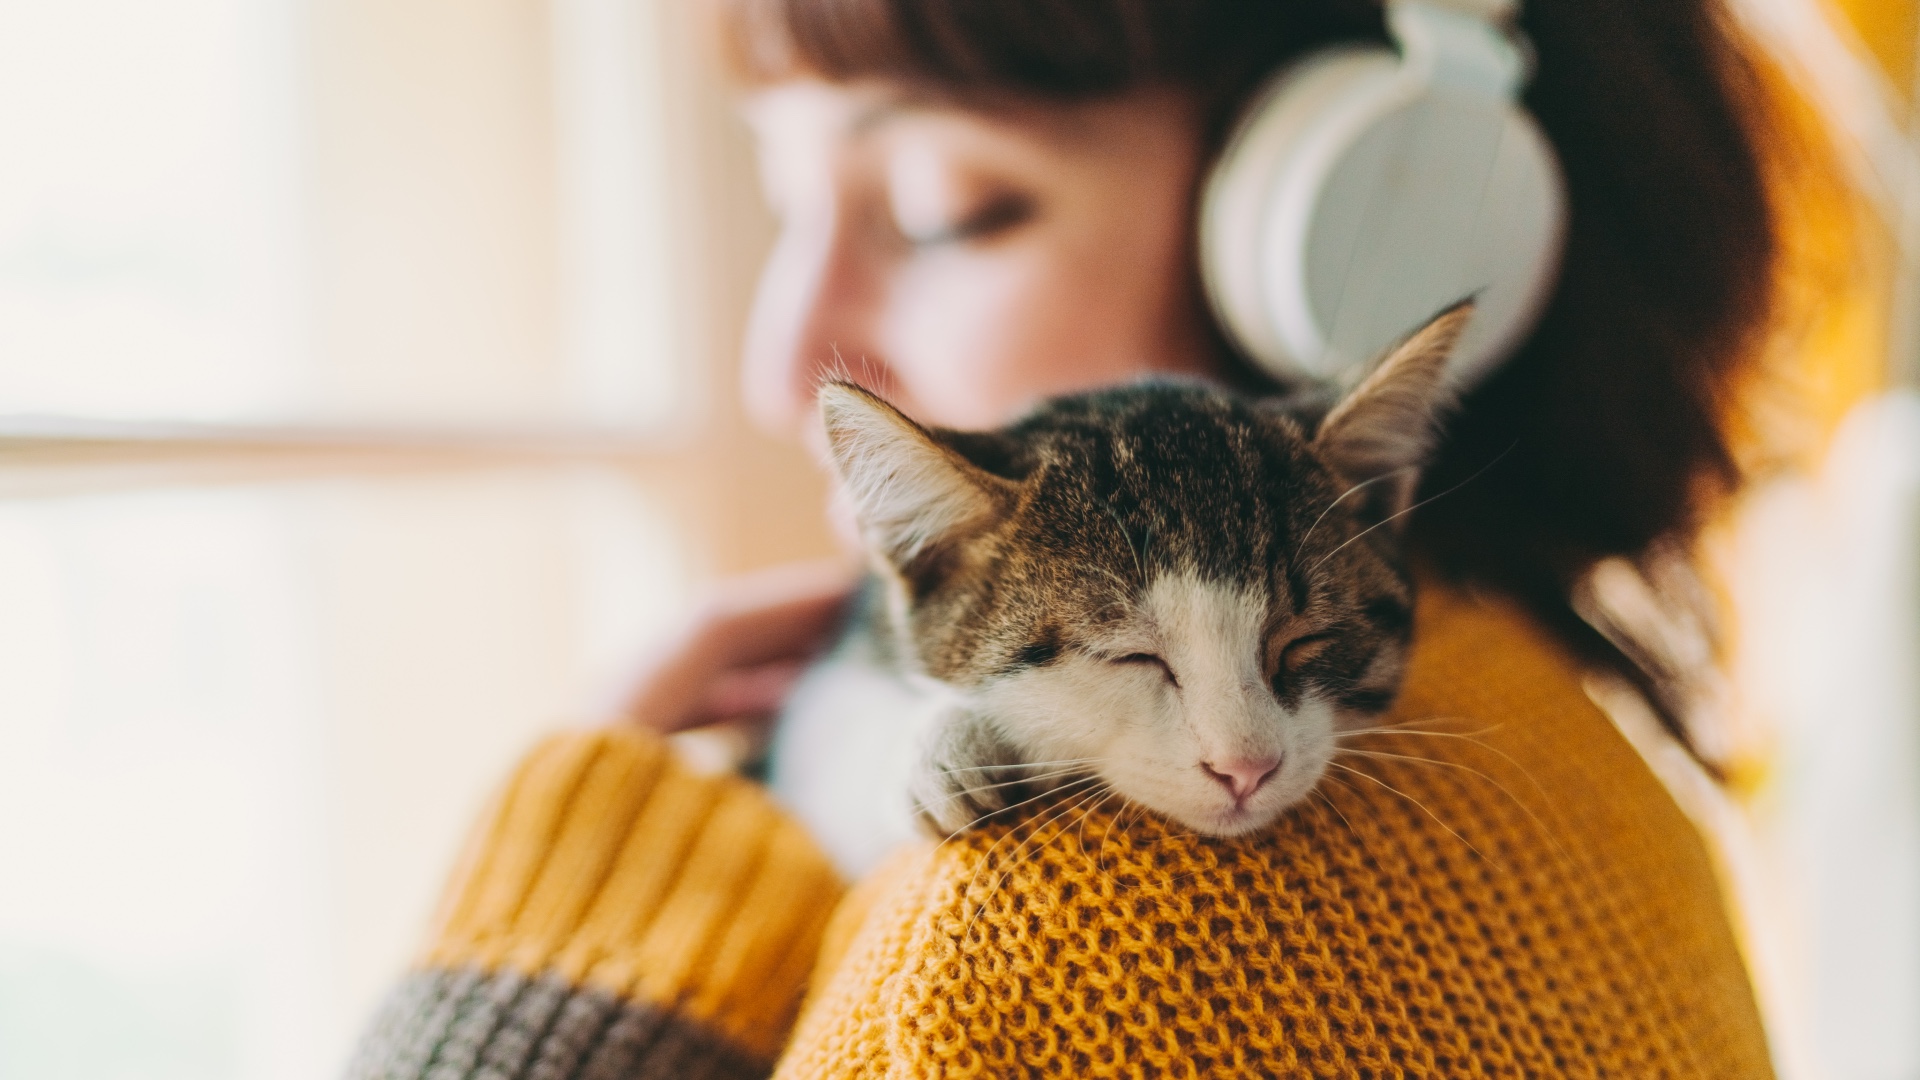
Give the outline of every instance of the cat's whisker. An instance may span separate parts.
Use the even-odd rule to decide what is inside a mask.
[[[1532,772],[1509,754],[1498,747],[1483,741],[1481,737],[1499,730],[1502,725],[1494,724],[1476,732],[1461,732],[1435,731],[1408,727],[1403,724],[1336,734],[1337,739],[1343,734],[1359,735],[1366,734],[1385,736],[1422,736],[1461,739],[1501,758],[1519,772],[1543,799],[1548,799],[1547,793]],[[1406,724],[1439,722],[1448,718],[1436,717],[1423,720],[1405,722]]]
[[[1329,766],[1364,778],[1415,805],[1444,830],[1465,846],[1477,856],[1492,865],[1496,865],[1474,846],[1418,799],[1405,793],[1367,772],[1347,766],[1336,761],[1329,761]]]
[[[989,784],[967,787],[946,795],[930,806],[942,806],[955,800],[993,790],[1064,777],[1069,777],[1082,770],[1076,769],[1065,769],[1056,772],[1027,777],[1016,778]],[[1047,789],[1053,791],[1059,789],[1059,784]]]
[[[1430,730],[1397,725],[1342,730],[1334,732],[1334,737],[1341,738],[1363,736],[1398,736],[1402,735],[1453,738],[1479,743],[1480,738],[1498,731],[1498,725],[1472,732],[1458,732]]]
[[[1031,822],[1026,835],[1006,858],[1005,868],[995,879],[963,926],[960,939],[965,940],[974,922],[992,897],[1019,866],[1022,853],[1030,842],[1044,843],[1041,837],[1047,826],[1059,821],[1088,799],[1100,793],[1096,788],[1076,795],[1059,806],[1049,808]],[[993,844],[981,857],[980,868],[984,868],[993,850],[1008,837],[1021,830],[1022,826],[1017,825]],[[975,874],[961,894],[963,898],[970,897],[979,873],[977,868]]]
[[[1089,817],[1118,793],[1109,787],[1102,799],[1082,814],[1079,824],[1079,842],[1083,855],[1086,850],[1085,825]]]
[[[1337,776],[1326,774],[1321,778],[1326,782],[1336,784],[1344,790],[1350,792],[1357,798],[1364,800],[1364,796],[1359,789]]]
[[[1127,824],[1128,829],[1138,827],[1153,811],[1143,803],[1135,803],[1133,813]],[[1164,834],[1152,842],[1154,846],[1163,843],[1167,838]]]
[[[1388,478],[1415,471],[1415,466],[1404,466],[1389,471],[1352,485],[1333,500],[1316,518],[1297,543],[1293,559],[1297,561],[1307,542],[1329,513],[1350,495]]]
[[[1140,579],[1141,586],[1144,587],[1148,579],[1141,551],[1135,546],[1131,532],[1109,502],[1102,504],[1103,508],[1112,519],[1123,536],[1133,560]]]
[[[1310,794],[1318,796],[1321,800],[1342,822],[1351,834],[1358,840],[1359,834],[1353,827],[1351,822],[1333,801],[1331,796],[1317,787],[1310,790]]]
[[[1090,774],[1075,780],[1071,780],[1035,794],[1026,799],[988,812],[974,819],[966,825],[947,836],[945,840],[953,840],[994,817],[1033,803],[1083,784],[1099,780],[1098,776]]]
[[[1329,775],[1325,775],[1321,778],[1328,782],[1337,784],[1345,790],[1352,792],[1358,797],[1361,797],[1358,789],[1349,784],[1339,777]]]
[[[1087,757],[1083,758],[1061,759],[1049,761],[1026,762],[952,768],[941,770],[946,773],[951,774],[967,772],[1025,768],[1039,768],[1055,766],[1077,765],[1097,763],[1103,759],[1096,757]]]
[[[1136,804],[1135,811],[1127,825],[1129,829],[1138,827],[1153,811],[1144,804]]]
[[[1006,844],[1010,838],[1031,824],[1034,831],[1051,815],[1057,815],[1059,807],[1049,807],[1041,812],[1041,816],[1026,822],[1018,822],[995,839],[995,841],[979,854],[979,861],[966,881],[966,886],[960,887],[960,901],[974,909],[960,930],[960,940],[966,940],[966,936],[973,930],[973,919],[977,919],[980,913],[987,908],[987,903],[1000,888],[1000,882],[1006,881],[1006,874],[1010,874],[1013,869],[1001,873],[976,906],[972,904],[973,894],[973,886],[979,885],[979,875],[993,863],[993,854],[1000,849],[1000,844]],[[1021,846],[1025,846],[1025,837],[1014,848],[1014,853],[1018,853]],[[1058,794],[1058,789],[1053,792],[1046,792],[1046,794]],[[1071,799],[1068,799],[1064,805],[1071,805]],[[1027,835],[1030,839],[1033,833],[1030,829]],[[952,836],[948,836],[948,840],[952,840]],[[1018,803],[1018,805],[1025,805],[1025,803]],[[1035,796],[1036,799],[1042,796]],[[1034,799],[1027,799],[1028,802]],[[1015,807],[1008,807],[1009,810]]]
[[[1059,826],[1051,837],[1044,835],[1046,826],[1050,824],[1057,825],[1076,809],[1085,806],[1090,799],[1103,796],[1103,790],[1111,790],[1103,786],[1085,789],[1064,802],[1058,810],[1043,817],[1007,858],[1006,870],[1009,874],[1019,867],[1021,860],[1027,855],[1030,844],[1035,852],[1053,839],[1057,839],[1069,826]]]
[[[1404,737],[1422,737],[1452,739],[1468,743],[1501,758],[1533,782],[1530,771],[1500,748],[1486,742],[1480,737],[1484,732],[1465,733],[1389,727],[1385,728],[1362,729],[1346,732],[1336,732],[1333,736],[1336,740],[1363,737],[1386,739]]]
[[[1120,798],[1120,806],[1108,820],[1101,837],[1096,864],[1096,868],[1105,874],[1106,857],[1116,830],[1125,830],[1128,815],[1136,810],[1138,806],[1133,800],[1115,790]],[[1109,874],[1109,880],[1113,880]]]
[[[1486,773],[1459,762],[1383,751],[1348,748],[1343,748],[1340,753],[1385,760],[1393,760],[1449,767],[1465,771],[1487,782],[1502,794],[1528,817],[1542,836],[1558,850],[1558,840],[1532,807],[1512,793],[1508,788]],[[1528,779],[1544,799],[1545,791],[1527,774]]]
[[[1105,870],[1106,849],[1112,834],[1116,818],[1128,808],[1130,800],[1115,789],[1110,788],[1107,795],[1082,817],[1080,824],[1080,841],[1082,856],[1088,855],[1085,836],[1086,823],[1092,815],[1104,808],[1105,804],[1115,798],[1120,800],[1120,809],[1107,817],[1106,828],[1099,837],[1098,847],[1091,853],[1095,872],[1110,883],[1117,885],[1117,881]]]
[[[1436,715],[1398,721],[1391,724],[1384,724],[1365,730],[1384,731],[1424,731],[1428,729],[1415,725],[1430,725],[1456,722],[1469,722],[1470,718],[1454,716]],[[1469,732],[1450,732],[1448,733],[1470,736],[1486,736],[1501,730],[1505,725],[1498,723],[1491,723],[1478,730]]]
[[[1339,787],[1364,803],[1365,798],[1359,789],[1337,776],[1326,774],[1322,779]],[[1365,835],[1353,827],[1352,823],[1341,813],[1342,819],[1347,821],[1347,825],[1361,851],[1370,859],[1374,857],[1373,852],[1366,839]],[[1334,805],[1331,796],[1322,794],[1330,805]]]
[[[1009,873],[1018,868],[1020,858],[1029,858],[1037,854],[1046,844],[1059,839],[1069,830],[1077,826],[1080,830],[1080,841],[1083,853],[1085,849],[1084,831],[1085,823],[1092,814],[1115,796],[1116,792],[1109,786],[1102,789],[1092,789],[1078,797],[1069,809],[1070,814],[1077,809],[1078,813],[1073,822],[1060,825],[1051,836],[1041,839],[1027,852],[1015,852],[1015,862],[1008,867]],[[1056,821],[1064,820],[1064,816]]]
[[[1503,460],[1518,444],[1517,440],[1498,455],[1471,475],[1445,490],[1409,506],[1360,531],[1339,545],[1309,568],[1308,573],[1316,572],[1319,567],[1350,545],[1377,529],[1459,490],[1475,480]]]
[[[1385,760],[1403,761],[1442,766],[1461,770],[1488,782],[1513,799],[1512,793],[1486,773],[1459,762],[1444,759],[1430,758],[1414,755],[1387,751],[1348,747],[1343,747],[1336,752],[1343,754]]]
[[[943,843],[955,839],[995,815],[1020,808],[1038,800],[1070,790],[1078,785],[1097,780],[1097,776],[1089,776],[1080,780],[1071,781],[1012,805],[982,816],[946,837]],[[1024,823],[1016,823],[990,845],[980,856],[980,862],[961,893],[963,899],[970,896],[981,872],[1001,845],[1020,831]]]
[[[1126,815],[1135,805],[1127,796],[1120,795],[1121,804],[1119,809],[1108,819],[1105,830],[1102,835],[1095,861],[1096,870],[1109,881],[1117,885],[1117,880],[1106,872],[1106,855],[1114,830],[1120,827]]]

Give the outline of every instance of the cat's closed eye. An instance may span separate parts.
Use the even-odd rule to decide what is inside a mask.
[[[1132,665],[1156,667],[1168,683],[1176,687],[1180,685],[1177,677],[1168,663],[1161,657],[1152,653],[1138,652],[1110,658],[1110,662],[1121,665]]]
[[[1291,641],[1282,648],[1272,679],[1276,684],[1297,676],[1310,664],[1325,653],[1335,640],[1335,635],[1331,633],[1316,633],[1302,636]]]

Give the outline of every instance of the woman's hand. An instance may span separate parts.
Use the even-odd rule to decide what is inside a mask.
[[[616,700],[611,719],[667,734],[726,722],[758,720],[775,713],[808,663],[830,642],[858,577],[858,568],[842,559],[781,566],[720,582],[686,625],[642,664]]]

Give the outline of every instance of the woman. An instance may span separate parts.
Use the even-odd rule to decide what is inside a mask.
[[[1709,0],[1534,0],[1520,21],[1538,56],[1527,101],[1563,159],[1572,211],[1559,287],[1526,344],[1461,404],[1409,539],[1426,572],[1414,660],[1393,733],[1362,751],[1351,774],[1261,836],[1220,842],[1083,813],[1075,835],[1042,821],[896,857],[825,921],[839,889],[797,828],[744,783],[686,777],[646,738],[622,732],[554,740],[522,767],[450,892],[437,943],[366,1046],[365,1075],[673,1076],[697,1063],[715,1075],[818,1074],[1116,1075],[1158,1071],[1260,1075],[1767,1074],[1766,1042],[1701,843],[1586,694],[1595,676],[1633,684],[1671,725],[1685,689],[1574,614],[1574,588],[1601,558],[1643,559],[1684,540],[1739,480],[1727,426],[1771,313],[1777,242],[1761,144],[1776,128],[1752,63]],[[1266,384],[1213,324],[1194,268],[1196,187],[1250,93],[1285,62],[1329,42],[1385,40],[1380,7],[1360,0],[967,0],[735,0],[721,20],[747,82],[769,196],[783,222],[749,329],[744,387],[765,426],[812,439],[811,390],[827,371],[851,373],[926,422],[970,428],[1003,422],[1040,397],[1165,371],[1199,374],[1254,390]],[[635,689],[628,714],[659,732],[769,712],[830,631],[847,586],[843,572],[810,570],[754,580],[719,603]],[[817,964],[810,1007],[790,1037],[798,993]]]

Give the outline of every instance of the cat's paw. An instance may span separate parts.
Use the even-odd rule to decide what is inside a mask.
[[[951,837],[978,826],[1009,804],[1004,793],[1007,789],[998,785],[1011,778],[999,774],[997,770],[987,773],[962,774],[946,771],[937,772],[929,770],[917,778],[912,792],[918,817],[929,832],[938,838]]]
[[[982,824],[993,815],[1034,795],[1025,777],[1028,772],[1014,752],[980,719],[959,711],[940,720],[935,738],[909,786],[916,814],[925,828],[939,838],[951,837]]]

